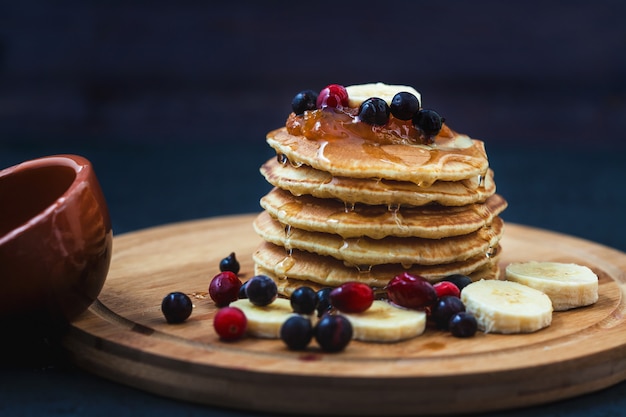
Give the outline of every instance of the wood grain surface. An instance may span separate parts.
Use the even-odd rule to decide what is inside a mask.
[[[280,341],[249,338],[228,343],[219,340],[212,327],[212,317],[216,309],[207,294],[209,281],[218,271],[219,260],[234,250],[241,264],[241,277],[248,280],[253,274],[252,253],[260,241],[252,229],[253,214],[206,219],[162,226],[118,236],[114,240],[112,265],[107,280],[98,300],[71,327],[63,343],[76,364],[96,374],[153,393],[183,400],[238,409],[295,414],[377,415],[409,415],[454,414],[518,408],[568,398],[607,387],[626,379],[626,254],[586,240],[514,224],[506,224],[502,267],[512,261],[547,260],[585,264],[599,275],[599,301],[593,306],[554,314],[551,327],[528,335],[478,334],[472,339],[460,339],[429,327],[424,335],[408,341],[392,344],[352,342],[344,352],[334,354],[322,353],[313,342],[307,352],[289,352]],[[160,310],[161,299],[170,291],[183,291],[194,299],[194,312],[184,324],[167,325]]]

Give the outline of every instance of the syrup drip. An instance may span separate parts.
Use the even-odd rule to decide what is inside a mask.
[[[287,274],[290,269],[295,265],[295,260],[290,254],[284,258],[279,262],[276,265],[274,270],[279,279],[287,279]]]
[[[485,175],[482,175],[482,174],[478,176],[478,188],[479,188],[483,189],[485,186]]]

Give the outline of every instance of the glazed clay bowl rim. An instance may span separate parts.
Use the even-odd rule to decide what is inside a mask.
[[[57,155],[51,155],[25,161],[4,169],[0,171],[0,179],[26,171],[53,166],[67,167],[73,169],[75,174],[73,179],[65,191],[38,213],[30,217],[23,223],[7,231],[4,235],[0,235],[0,246],[9,241],[16,238],[23,233],[35,225],[44,221],[53,212],[57,209],[59,205],[66,201],[88,176],[91,168],[91,162],[84,157],[78,155],[68,154],[59,154]]]
[[[5,196],[0,204],[0,213],[8,216],[0,226],[0,319],[30,317],[40,320],[64,322],[70,321],[89,307],[99,294],[105,282],[110,264],[112,249],[112,228],[107,204],[92,163],[86,157],[70,154],[60,154],[41,157],[26,161],[0,171],[0,192]]]

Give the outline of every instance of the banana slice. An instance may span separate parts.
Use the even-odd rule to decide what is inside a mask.
[[[395,342],[415,337],[420,335],[424,332],[426,324],[426,313],[420,311],[404,309],[396,307],[385,301],[379,300],[375,300],[370,308],[363,313],[353,314],[341,313],[351,322],[353,329],[353,339],[369,342]]]
[[[530,333],[541,329],[550,325],[552,320],[552,305],[549,297],[540,291],[516,282],[495,280],[481,280],[470,284],[464,288],[461,294],[461,299],[465,305],[466,309],[476,317],[479,328],[487,333]]]
[[[406,91],[415,95],[421,104],[421,95],[413,87],[401,85],[390,85],[378,82],[379,83],[373,83],[347,86],[346,90],[348,94],[349,102],[349,107],[358,108],[362,102],[372,97],[377,97],[386,101],[389,106],[393,98],[398,92]]]
[[[240,308],[246,316],[247,320],[247,332],[249,335],[261,338],[269,338],[276,339],[280,338],[280,329],[282,325],[290,316],[295,314],[288,299],[278,298],[270,304],[266,306],[257,306],[253,304],[247,299],[240,299],[231,303],[230,306]]]
[[[571,263],[544,262],[530,261],[531,262],[512,263],[507,266],[505,272],[507,280],[523,284],[545,293],[551,299],[554,311],[561,311],[593,304],[598,300],[598,276],[587,267]]]

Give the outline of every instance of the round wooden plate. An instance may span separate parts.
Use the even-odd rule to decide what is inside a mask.
[[[333,354],[320,352],[314,341],[306,352],[288,351],[281,341],[247,338],[230,344],[219,340],[212,327],[212,317],[216,309],[207,294],[208,283],[218,271],[219,260],[234,251],[242,266],[241,277],[247,280],[253,273],[252,253],[260,242],[251,225],[254,215],[242,215],[179,223],[116,236],[111,269],[99,299],[71,327],[63,343],[77,364],[94,373],[153,393],[184,400],[239,409],[296,414],[369,415],[417,415],[479,412],[540,404],[598,390],[626,379],[626,254],[598,244],[565,235],[512,224],[506,226],[501,267],[512,261],[547,260],[585,264],[599,275],[599,301],[592,306],[554,314],[551,327],[528,335],[479,334],[469,339],[454,338],[448,333],[429,328],[423,336],[395,344],[351,343],[344,352]],[[181,325],[167,325],[160,310],[161,299],[170,291],[182,291],[193,297],[195,308],[190,318]]]

